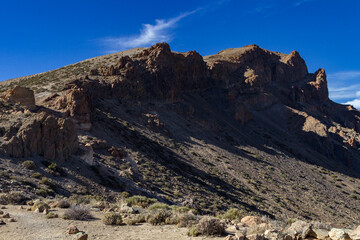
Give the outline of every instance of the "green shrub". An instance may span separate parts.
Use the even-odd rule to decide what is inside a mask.
[[[39,212],[43,212],[46,208],[48,210],[50,209],[49,205],[41,201],[36,201],[32,206],[31,210],[34,211],[37,209],[39,209]]]
[[[58,218],[58,214],[57,214],[53,212],[49,212],[46,216],[47,219]]]
[[[124,220],[124,221],[126,225],[135,225],[139,223],[143,223],[146,222],[145,217],[145,215],[141,214],[142,215],[138,215],[132,218],[128,218]]]
[[[200,233],[196,227],[194,226],[190,228],[187,234],[189,235],[187,236],[196,237],[200,235]]]
[[[178,217],[178,221],[177,226],[180,227],[190,227],[196,224],[197,224],[198,220],[196,216],[191,214],[180,214]]]
[[[122,223],[122,216],[118,213],[112,212],[108,212],[110,213],[105,213],[102,220],[105,225],[121,225]]]
[[[169,205],[168,205],[164,203],[163,203],[158,202],[154,203],[147,208],[150,210],[154,210],[165,209],[169,209]]]
[[[42,174],[38,172],[36,172],[30,175],[32,176],[30,177],[40,179],[42,176]]]
[[[132,206],[139,206],[145,208],[152,204],[156,202],[156,199],[150,198],[144,197],[146,196],[140,196],[137,195],[130,197],[126,199],[126,202]]]
[[[244,213],[240,210],[236,208],[232,208],[230,209],[225,213],[224,214],[219,216],[219,218],[223,219],[236,220],[240,221],[241,219],[244,215]]]
[[[145,221],[153,225],[160,225],[169,224],[170,220],[170,219],[172,215],[171,211],[162,210],[158,211],[153,212],[146,216]]]
[[[23,167],[25,167],[27,169],[35,169],[36,168],[36,164],[32,161],[29,160],[25,161],[22,163]]]

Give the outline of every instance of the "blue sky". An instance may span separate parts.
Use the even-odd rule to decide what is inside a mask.
[[[319,68],[325,68],[327,72],[331,99],[337,102],[344,103],[348,102],[360,108],[360,0],[337,1],[333,0],[276,0],[272,1],[240,0],[209,0],[155,1],[138,0],[126,1],[104,0],[100,1],[88,0],[32,0],[1,0],[0,9],[0,81],[54,69],[92,57],[140,46],[149,46],[160,41],[169,41],[172,50],[179,51],[197,50],[202,55],[214,54],[223,49],[233,47],[239,47],[253,43],[270,50],[287,53],[296,49],[306,61],[310,72],[314,72]]]

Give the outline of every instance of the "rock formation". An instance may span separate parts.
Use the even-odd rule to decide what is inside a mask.
[[[3,139],[0,144],[0,153],[5,156],[18,158],[41,155],[46,159],[51,160],[65,161],[73,153],[77,150],[78,144],[76,130],[74,124],[70,119],[65,119],[47,115],[46,113],[41,113],[25,119],[24,121],[10,126],[4,130]]]
[[[7,101],[11,103],[18,103],[31,109],[35,107],[35,100],[34,93],[33,91],[29,89],[24,87],[16,86],[15,88],[8,90],[3,98],[6,102]]]

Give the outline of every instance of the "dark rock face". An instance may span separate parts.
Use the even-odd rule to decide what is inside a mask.
[[[18,126],[10,127],[5,134],[5,140],[0,145],[0,153],[6,156],[19,158],[40,155],[49,160],[65,161],[73,153],[77,150],[78,144],[77,136],[75,127],[72,121],[69,119],[58,118],[50,116],[45,113],[41,113],[26,119]]]

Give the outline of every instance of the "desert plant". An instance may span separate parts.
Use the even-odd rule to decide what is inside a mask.
[[[105,213],[102,220],[105,225],[121,225],[123,221],[122,222],[122,217],[119,213],[111,212],[107,212],[109,213]]]
[[[71,206],[70,202],[66,199],[61,199],[61,201],[60,199],[56,205],[57,207],[62,208],[69,208]]]
[[[201,235],[212,236],[220,236],[224,234],[225,230],[225,226],[219,219],[210,217],[203,217],[196,226],[196,228]]]
[[[42,174],[38,172],[34,172],[36,173],[31,174],[31,177],[39,179],[42,177]]]
[[[145,215],[141,214],[139,215],[138,215],[132,218],[128,218],[124,220],[124,223],[127,225],[135,225],[139,223],[143,223],[146,222],[145,217]]]
[[[178,217],[178,221],[177,226],[180,227],[190,227],[194,225],[198,222],[198,220],[196,216],[191,214],[180,214]]]
[[[175,212],[181,213],[185,213],[193,209],[189,208],[191,207],[185,206],[179,206],[173,205],[169,207],[171,208],[170,209]]]
[[[169,205],[168,205],[164,203],[163,203],[158,202],[154,203],[147,208],[150,210],[154,210],[165,209],[169,209]]]
[[[36,164],[32,161],[29,160],[25,161],[22,163],[22,166],[26,168],[27,169],[35,169],[36,168]]]
[[[166,224],[166,221],[170,222],[169,221],[172,215],[171,211],[163,210],[158,210],[160,211],[155,211],[151,213],[145,217],[146,222],[147,222],[153,225],[161,225]]]
[[[152,204],[156,202],[156,199],[150,198],[148,198],[144,196],[135,195],[135,196],[130,197],[126,199],[126,202],[132,206],[139,206],[145,208]]]
[[[14,192],[7,193],[3,194],[0,195],[0,204],[9,204],[20,205],[25,203],[28,199],[23,193],[14,191]]]
[[[83,205],[75,205],[70,208],[63,214],[62,218],[68,220],[87,220],[92,218],[89,208]]]
[[[196,227],[194,226],[190,228],[187,234],[188,234],[188,236],[196,237],[200,235],[200,233]]]
[[[232,208],[230,209],[225,213],[224,214],[219,216],[219,218],[223,219],[236,220],[240,221],[241,219],[244,215],[244,213],[240,210],[236,208]]]
[[[58,214],[57,214],[53,212],[49,212],[46,216],[47,219],[58,218]]]
[[[48,210],[50,209],[49,205],[41,201],[36,201],[32,206],[31,210],[34,211],[37,209],[40,211],[38,212],[43,212],[45,209]]]

